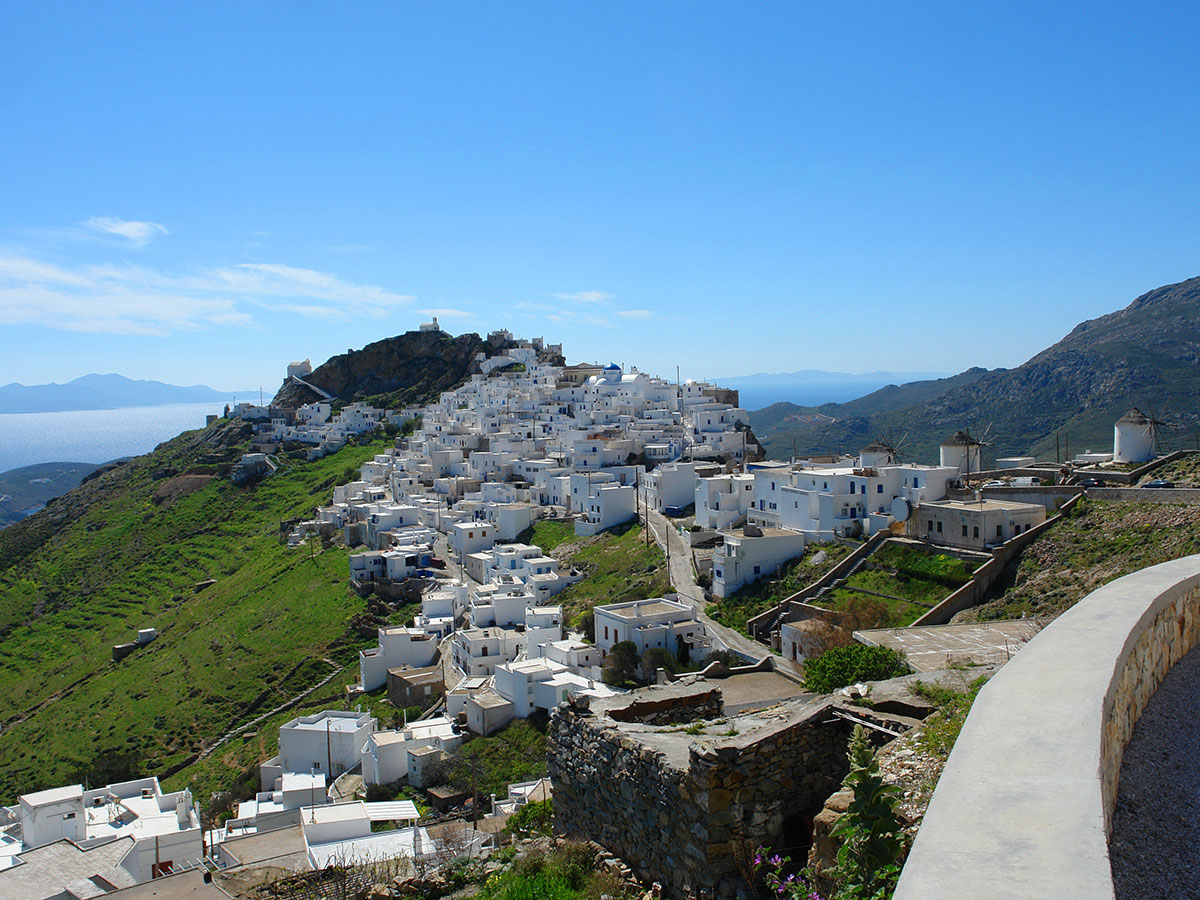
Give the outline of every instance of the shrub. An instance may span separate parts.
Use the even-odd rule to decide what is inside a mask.
[[[804,686],[807,690],[823,693],[828,693],[857,682],[883,680],[907,674],[910,670],[899,655],[889,648],[853,644],[848,646],[834,648],[805,662],[804,669]]]
[[[544,835],[548,836],[552,834],[553,805],[551,800],[528,803],[516,811],[509,819],[505,826],[505,831],[509,834],[515,836]]]
[[[906,838],[896,813],[900,797],[900,789],[883,781],[873,747],[863,726],[855,725],[848,751],[850,769],[842,785],[852,790],[853,797],[845,813],[839,817],[831,832],[832,836],[843,839],[837,855],[838,863],[832,874],[838,886],[838,900],[873,900],[892,897],[906,850]]]

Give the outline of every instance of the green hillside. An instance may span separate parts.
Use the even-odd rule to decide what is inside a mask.
[[[287,460],[278,475],[242,488],[212,474],[214,454],[236,460],[245,431],[223,422],[202,431],[184,433],[149,454],[104,472],[23,522],[0,531],[0,802],[14,802],[16,793],[80,779],[93,783],[134,773],[166,775],[183,768],[206,743],[321,680],[332,670],[323,657],[346,663],[367,640],[357,635],[366,604],[347,589],[347,554],[343,548],[289,550],[282,542],[281,521],[309,514],[358,466],[387,445],[383,438],[368,446],[350,446],[314,464]],[[111,645],[132,640],[138,627],[157,627],[160,638],[119,663],[111,662]],[[209,578],[216,583],[197,593],[192,586]]]
[[[794,445],[800,453],[856,452],[879,435],[908,436],[903,458],[935,462],[939,440],[966,426],[977,434],[991,425],[985,465],[997,457],[1028,453],[1053,460],[1058,432],[1074,454],[1085,449],[1112,449],[1113,423],[1134,405],[1164,418],[1175,426],[1164,434],[1169,446],[1194,446],[1200,432],[1200,412],[1195,399],[1200,390],[1200,277],[1147,292],[1122,310],[1082,323],[1063,339],[1014,369],[972,369],[951,378],[889,387],[848,403],[809,408],[778,404],[751,414],[751,425],[771,457],[788,457]]]

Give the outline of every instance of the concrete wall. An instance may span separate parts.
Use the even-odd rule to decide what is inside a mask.
[[[1098,588],[1036,636],[980,693],[940,779],[894,896],[894,900],[1023,900],[1030,897],[1106,899],[1114,896],[1107,847],[1123,752],[1143,709],[1171,667],[1200,641],[1200,556],[1192,556],[1144,569]]]

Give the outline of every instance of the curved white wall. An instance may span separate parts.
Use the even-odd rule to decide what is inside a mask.
[[[893,900],[1027,900],[1035,897],[1096,900],[1114,897],[1107,846],[1121,760],[1137,719],[1170,667],[1200,641],[1200,556],[1193,556],[1141,570],[1098,589],[1052,623],[1007,664],[979,694],[940,780],[901,877]]]

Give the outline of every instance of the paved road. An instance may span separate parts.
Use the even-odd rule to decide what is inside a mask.
[[[769,648],[711,619],[706,613],[707,602],[703,598],[703,590],[696,582],[692,563],[691,548],[669,520],[659,512],[648,511],[651,532],[661,547],[666,548],[665,540],[670,540],[670,577],[673,588],[680,598],[695,608],[699,619],[714,637],[717,648],[729,649],[755,661],[771,654]]]

